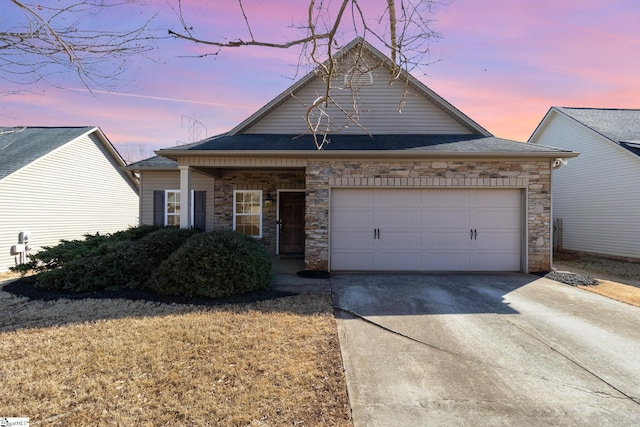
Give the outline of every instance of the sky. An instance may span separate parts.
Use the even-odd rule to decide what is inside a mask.
[[[640,2],[636,0],[453,0],[432,9],[433,27],[442,36],[430,44],[429,65],[412,73],[426,85],[497,137],[525,142],[551,106],[612,108],[640,108]],[[72,75],[59,84],[62,88],[39,85],[13,95],[5,94],[17,88],[0,79],[0,122],[0,126],[99,126],[122,155],[130,161],[152,156],[154,150],[191,142],[228,131],[283,91],[307,72],[298,68],[299,51],[249,47],[226,50],[214,56],[193,57],[213,50],[184,41],[163,38],[150,54],[132,61],[118,89],[110,91],[97,88],[90,92]],[[183,2],[183,14],[197,36],[210,39],[246,37],[246,28],[236,1],[187,0]],[[300,35],[291,25],[305,20],[305,2],[298,0],[243,0],[256,39],[280,41]],[[153,10],[157,15],[152,24],[163,35],[166,28],[179,28],[177,18],[170,6],[175,0],[146,0],[145,11]],[[130,12],[105,21],[111,23],[133,19]],[[359,0],[363,7],[379,7],[381,0]],[[9,13],[0,22],[12,19]],[[345,43],[351,40],[345,33]]]

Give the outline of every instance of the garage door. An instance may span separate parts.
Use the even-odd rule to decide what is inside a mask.
[[[467,271],[520,271],[522,223],[521,190],[515,189],[333,189],[331,196],[330,239],[330,261],[332,270],[384,270],[407,271],[445,270]]]

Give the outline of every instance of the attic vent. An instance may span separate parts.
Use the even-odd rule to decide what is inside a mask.
[[[369,71],[364,71],[356,69],[352,69],[344,75],[344,87],[357,89],[363,86],[368,86],[373,85],[373,74]]]

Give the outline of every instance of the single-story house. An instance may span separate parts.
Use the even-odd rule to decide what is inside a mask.
[[[54,246],[62,239],[80,239],[86,234],[115,232],[138,224],[139,202],[138,191],[140,182],[131,172],[120,169],[127,164],[98,127],[82,127],[0,127],[0,198],[4,204],[1,215],[0,238],[0,271],[4,271],[24,259],[26,246],[34,253],[43,246]]]
[[[581,156],[570,161],[570,167],[559,169],[553,176],[553,220],[562,219],[562,249],[587,252],[640,259],[640,192],[638,188],[640,181],[640,110],[631,109],[575,108],[551,107],[530,138],[529,143],[540,145],[552,144],[563,149],[579,151]]]
[[[141,221],[145,224],[176,224],[212,229],[233,229],[259,239],[275,255],[302,253],[308,270],[347,271],[393,270],[400,271],[456,270],[543,271],[551,269],[551,174],[554,161],[577,155],[570,151],[497,138],[407,72],[390,82],[391,60],[364,40],[358,38],[345,47],[336,58],[343,68],[332,80],[334,99],[342,108],[328,106],[331,124],[336,131],[328,134],[329,143],[319,150],[304,118],[307,110],[327,87],[315,71],[308,74],[230,131],[192,144],[158,150],[158,156],[128,166],[141,175]],[[185,206],[189,206],[189,215],[180,215]]]

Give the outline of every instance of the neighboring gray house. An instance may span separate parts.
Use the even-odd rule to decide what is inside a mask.
[[[29,244],[32,254],[43,246],[56,245],[62,239],[80,239],[87,233],[110,233],[136,225],[139,210],[138,182],[131,172],[122,170],[125,163],[99,127],[22,127],[18,128],[0,127],[0,199],[3,203],[0,222],[0,271],[5,271],[20,258],[19,254],[11,255],[11,248],[18,243],[19,233],[28,232],[32,236]]]
[[[640,110],[627,109],[573,108],[551,107],[528,141],[533,144],[551,145],[582,153],[579,157],[570,161],[570,166],[561,168],[553,174],[553,219],[561,218],[563,223],[562,244],[564,249],[635,258],[640,258]]]
[[[306,109],[324,90],[324,81],[313,71],[227,133],[189,145],[159,150],[156,157],[130,165],[128,169],[141,173],[141,223],[199,225],[207,230],[234,229],[258,239],[275,255],[300,253],[304,256],[306,268],[336,271],[396,270],[401,271],[460,270],[549,271],[551,256],[551,226],[550,189],[552,164],[556,159],[575,156],[573,152],[497,138],[409,74],[403,73],[391,84],[389,59],[362,39],[355,39],[336,56],[344,71],[333,79],[334,95],[343,106],[351,106],[357,98],[358,111],[351,111],[358,123],[347,120],[334,107],[329,114],[340,131],[329,135],[330,143],[318,151],[304,119]],[[184,206],[189,206],[189,215],[179,215]],[[397,109],[402,98],[404,102],[401,113]],[[357,57],[360,66],[352,65]]]

